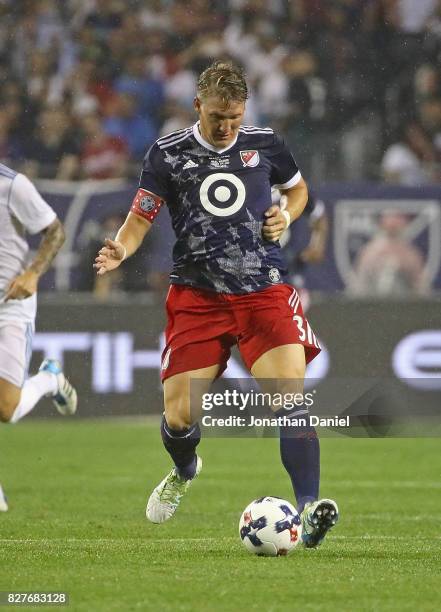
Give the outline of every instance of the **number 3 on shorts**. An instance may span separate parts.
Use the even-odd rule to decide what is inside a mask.
[[[296,322],[299,332],[299,339],[301,342],[305,341],[306,337],[306,332],[303,326],[304,325],[304,321],[302,317],[298,315],[294,315],[292,319]]]

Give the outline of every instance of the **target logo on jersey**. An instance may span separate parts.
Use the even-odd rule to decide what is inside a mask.
[[[205,210],[216,216],[222,217],[232,215],[241,209],[245,201],[246,193],[245,185],[240,178],[233,174],[229,173],[213,173],[206,177],[200,187],[199,193],[201,203]]]

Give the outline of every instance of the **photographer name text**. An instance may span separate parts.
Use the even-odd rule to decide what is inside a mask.
[[[314,415],[308,415],[304,417],[298,418],[286,416],[262,417],[255,417],[251,415],[250,418],[238,416],[229,416],[224,418],[216,417],[209,415],[202,416],[202,425],[206,427],[277,427],[305,427],[310,426],[317,427],[350,427],[350,416],[341,417],[337,416],[331,417],[321,417]]]

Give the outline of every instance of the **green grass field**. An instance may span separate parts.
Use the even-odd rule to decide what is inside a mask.
[[[170,467],[157,430],[146,420],[118,420],[90,421],[30,421],[0,429],[0,479],[9,498],[10,512],[0,514],[0,590],[36,591],[68,591],[71,611],[181,610],[190,611],[243,610],[276,611],[288,610],[416,611],[440,609],[441,507],[441,461],[439,439],[327,439],[322,442],[322,495],[335,497],[341,508],[341,521],[319,550],[295,550],[290,557],[260,558],[246,553],[236,532],[240,512],[252,498],[269,494],[292,498],[289,480],[280,463],[276,439],[209,439],[200,444],[205,467],[174,519],[161,526],[149,524],[143,516],[147,495]]]

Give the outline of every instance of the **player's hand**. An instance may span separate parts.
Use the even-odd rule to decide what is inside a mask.
[[[263,225],[262,232],[263,238],[269,241],[277,241],[287,227],[287,221],[279,206],[273,205],[264,212],[266,218]]]
[[[307,263],[316,264],[321,263],[324,259],[324,248],[317,245],[309,245],[299,254],[299,258],[302,262]]]
[[[13,299],[20,300],[28,298],[36,292],[38,284],[39,276],[37,273],[30,269],[15,277],[15,278],[10,282],[5,295],[5,301]]]
[[[118,241],[116,241],[106,238],[104,242],[104,245],[100,250],[96,258],[93,266],[97,271],[98,276],[117,268],[121,264],[125,257],[126,253],[125,247]]]

